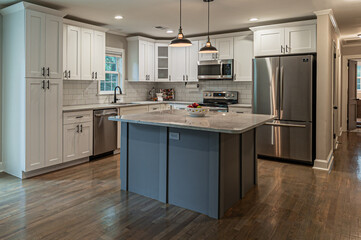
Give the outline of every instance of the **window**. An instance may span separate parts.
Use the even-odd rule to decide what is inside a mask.
[[[123,86],[124,86],[123,81],[123,51],[122,49],[110,50],[109,51],[107,47],[107,51],[105,59],[105,80],[103,80],[99,81],[99,94],[112,94],[114,93],[114,89],[116,86],[120,86],[122,90],[123,91],[124,91]]]
[[[361,65],[358,65],[357,68],[357,90],[360,91],[361,91]]]

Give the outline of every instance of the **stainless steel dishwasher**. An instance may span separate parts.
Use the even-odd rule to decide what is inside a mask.
[[[117,122],[107,120],[109,116],[115,116],[118,114],[117,109],[113,108],[115,109],[110,109],[94,110],[93,139],[93,152],[94,156],[113,151],[117,149]]]

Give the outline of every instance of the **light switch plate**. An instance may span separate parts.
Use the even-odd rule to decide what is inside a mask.
[[[169,132],[169,139],[172,140],[180,140],[180,134],[175,132]]]

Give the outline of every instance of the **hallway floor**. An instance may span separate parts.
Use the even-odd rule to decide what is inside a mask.
[[[4,173],[0,173],[0,239],[113,239],[361,239],[361,133],[344,133],[340,140],[339,148],[335,154],[334,167],[331,173],[313,170],[310,166],[259,160],[259,185],[248,193],[245,198],[235,205],[222,220],[214,220],[204,215],[153,200],[134,194],[120,191],[119,168],[119,155],[109,157],[99,160],[22,181]]]

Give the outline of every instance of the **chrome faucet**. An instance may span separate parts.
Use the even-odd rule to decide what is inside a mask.
[[[117,99],[116,94],[117,87],[119,89],[119,93],[122,94],[122,91],[120,87],[118,86],[117,85],[114,89],[114,99],[113,103],[117,103],[118,102],[116,101],[121,99]]]

